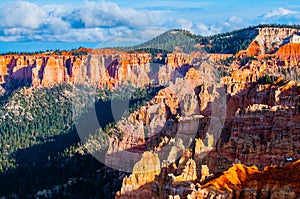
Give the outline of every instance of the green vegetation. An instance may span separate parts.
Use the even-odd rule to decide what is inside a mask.
[[[262,85],[269,84],[274,84],[278,79],[279,78],[275,76],[271,76],[267,74],[266,74],[260,78],[257,82],[259,84],[264,84]]]
[[[254,27],[261,28],[271,27],[272,28],[289,28],[300,29],[300,25],[298,24],[291,24],[293,25],[285,24],[279,24],[273,23],[275,24],[259,24],[258,26],[254,26]]]
[[[222,65],[229,66],[232,64],[235,59],[235,57],[233,56],[231,57],[229,57],[225,59],[223,59],[220,61]]]
[[[241,50],[245,50],[250,44],[256,36],[257,36],[258,32],[257,28],[264,28],[268,27],[277,28],[289,28],[300,29],[300,25],[272,24],[262,24],[255,26],[250,26],[246,28],[225,33],[208,36],[195,35],[188,31],[178,29],[170,30],[158,36],[147,42],[143,43],[139,45],[127,47],[118,47],[114,49],[130,52],[131,51],[139,51],[148,52],[152,54],[163,53],[178,51],[189,53],[192,51],[201,51],[211,53],[222,53],[235,54]],[[0,54],[0,55],[11,54],[18,54],[31,55],[37,53],[41,53],[41,51],[32,53],[24,52],[14,52],[4,53]],[[78,56],[87,54],[87,52],[75,52],[74,55]],[[58,50],[54,50],[54,54],[60,55],[62,51]],[[201,47],[194,46],[197,44],[201,44]],[[73,49],[70,51],[75,51]],[[45,52],[50,52],[49,50]]]
[[[250,28],[248,29],[235,31],[227,33],[214,35],[215,36],[210,36],[204,39],[203,40],[202,37],[197,38],[199,42],[205,44],[205,50],[210,53],[219,53],[230,54],[234,54],[240,51],[241,50],[245,50],[250,44],[258,34],[258,30],[254,28]]]
[[[179,51],[187,53],[194,51],[201,51],[203,52],[214,53],[235,54],[241,50],[245,50],[250,44],[253,40],[258,34],[257,28],[271,27],[278,28],[291,28],[300,29],[300,25],[292,25],[270,24],[262,24],[255,26],[251,26],[246,28],[225,33],[215,34],[217,35],[205,36],[195,35],[190,32],[185,30],[181,30],[177,29],[168,31],[149,41],[139,45],[129,47],[119,48],[119,50],[128,51],[136,51],[139,49],[154,49],[157,51],[158,49],[172,52],[175,51]],[[194,46],[197,44],[201,44],[201,47]]]
[[[119,50],[131,52],[129,51],[138,51],[141,49],[145,49],[147,53],[151,50],[147,50],[148,49],[154,49],[154,51],[161,52],[159,51],[168,52],[172,52],[177,51],[189,53],[195,49],[196,42],[195,37],[196,39],[196,35],[194,35],[190,32],[189,31],[181,30],[175,29],[177,30],[170,30],[160,35],[149,41],[139,45],[128,47],[122,47],[117,49]]]
[[[0,111],[1,118],[0,119],[0,133],[1,137],[0,146],[1,150],[0,157],[0,170],[6,170],[9,168],[17,166],[14,158],[14,154],[18,149],[22,149],[50,141],[51,137],[70,131],[72,123],[71,105],[68,96],[61,94],[71,89],[64,85],[63,86],[57,87],[51,89],[47,88],[42,88],[37,91],[30,92],[25,88],[2,97],[0,102],[1,106]]]
[[[82,113],[89,111],[90,105],[87,105],[90,98],[91,93],[83,93],[75,96],[70,86],[64,84],[50,88],[44,88],[29,90],[25,88],[17,90],[10,94],[3,96],[0,100],[0,115],[3,115],[0,119],[0,133],[1,137],[0,144],[1,151],[0,156],[0,171],[4,171],[8,169],[18,166],[15,160],[14,153],[20,149],[23,149],[52,141],[54,136],[75,132],[72,110],[76,107],[72,105],[72,100],[77,100],[76,104],[80,104],[81,108],[76,111],[78,119]],[[124,86],[113,92],[109,90],[97,90],[95,96],[96,99],[95,106],[98,111],[99,121],[103,128],[109,123],[114,122],[116,118],[114,118],[111,112],[111,102],[116,101],[119,103],[124,103],[124,110],[120,110],[119,116],[127,115],[136,110],[152,98],[162,87],[151,87],[148,89],[135,89],[134,87]],[[103,118],[103,110],[106,114],[106,118]],[[85,90],[80,88],[80,91]]]
[[[139,49],[135,49],[134,51],[130,51],[131,53],[136,52],[143,52],[150,53],[152,58],[151,62],[154,63],[161,64],[165,64],[165,58],[166,58],[168,53],[171,53],[171,51],[161,49],[151,48],[143,48]],[[156,57],[156,56],[160,54],[162,56]],[[121,51],[121,48],[120,49]]]
[[[22,198],[26,198],[40,190],[47,189],[54,189],[53,186],[60,186],[59,190],[52,193],[56,197],[63,198],[75,193],[80,194],[75,198],[85,198],[85,196],[99,196],[99,198],[107,197],[114,191],[120,188],[121,183],[118,179],[119,173],[115,171],[104,171],[104,166],[87,153],[80,141],[76,128],[90,119],[89,114],[92,104],[95,107],[100,127],[89,125],[89,128],[85,129],[86,136],[86,140],[96,140],[104,145],[107,141],[108,136],[114,134],[121,137],[116,130],[115,122],[123,116],[127,115],[137,109],[151,99],[163,87],[150,87],[146,89],[138,89],[128,86],[121,87],[114,92],[107,89],[101,90],[89,89],[82,85],[74,87],[63,84],[49,88],[34,88],[30,89],[24,88],[16,90],[14,92],[1,97],[0,102],[0,134],[1,138],[0,145],[0,182],[2,182],[0,189],[0,196],[15,193]],[[118,117],[112,114],[111,105],[114,101],[118,103],[126,103],[120,112]],[[107,193],[104,187],[107,183],[116,184],[113,186],[106,186],[110,189],[116,189]],[[75,129],[74,118],[79,118],[78,122]],[[72,104],[72,100],[75,100],[76,107]],[[95,99],[95,104],[91,103],[93,101],[91,97]],[[69,184],[70,179],[75,182]],[[6,179],[11,179],[5,184]]]
[[[243,57],[239,58],[240,64],[240,66],[244,66],[245,65],[251,60],[256,60],[258,59],[253,56],[245,56],[247,57]]]

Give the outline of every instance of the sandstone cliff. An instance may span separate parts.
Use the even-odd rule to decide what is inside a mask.
[[[126,53],[108,49],[100,50],[80,49],[77,53],[87,53],[87,55],[74,55],[74,53],[64,53],[63,55],[43,54],[29,56],[21,55],[12,55],[0,56],[0,81],[3,86],[9,88],[16,85],[49,86],[62,83],[75,84],[89,83],[104,87],[114,88],[120,84],[129,83],[139,87],[156,84],[165,86],[153,99],[133,113],[117,122],[116,127],[119,136],[113,135],[109,138],[109,144],[105,159],[107,165],[117,169],[132,171],[131,175],[123,179],[123,187],[116,197],[123,198],[167,198],[236,197],[245,198],[259,195],[276,198],[280,198],[281,194],[292,198],[299,197],[298,184],[270,177],[282,169],[285,176],[289,175],[288,170],[292,170],[297,174],[299,162],[279,168],[267,167],[269,165],[285,165],[288,161],[300,159],[300,124],[300,111],[299,107],[300,85],[296,78],[291,77],[298,77],[299,44],[286,44],[296,29],[262,28],[247,50],[240,52],[227,68],[219,62],[234,55],[206,54],[200,51],[189,54],[175,52],[168,54],[164,64],[151,64],[151,55],[147,53]],[[259,81],[267,75],[278,78],[272,82]],[[255,58],[247,60],[250,55]],[[252,168],[243,165],[254,165]],[[223,172],[222,176],[217,178]]]
[[[266,165],[285,165],[288,159],[297,160],[300,156],[299,152],[300,144],[299,138],[300,128],[297,121],[300,121],[299,108],[300,84],[296,81],[278,81],[267,84],[259,83],[259,79],[266,74],[278,76],[281,67],[276,60],[258,59],[247,62],[244,66],[240,66],[238,61],[232,63],[229,69],[233,73],[229,76],[223,77],[220,84],[210,81],[200,81],[211,73],[200,67],[191,66],[185,74],[185,80],[191,80],[191,91],[181,94],[169,88],[164,89],[154,98],[154,102],[163,104],[167,108],[156,112],[163,117],[161,126],[163,130],[158,133],[155,139],[148,144],[146,148],[153,148],[158,147],[154,150],[158,153],[163,167],[152,183],[152,198],[178,198],[233,197],[239,194],[240,198],[246,198],[251,195],[264,194],[270,195],[274,198],[280,198],[280,193],[293,198],[300,194],[294,189],[297,185],[288,180],[277,184],[270,179],[268,175],[276,175],[276,170],[269,169]],[[223,171],[231,167],[233,163],[242,163],[246,165],[257,165],[251,168],[238,164],[223,174],[231,177],[221,185],[211,184],[203,189],[203,184],[218,176]],[[166,156],[161,155],[160,151],[166,150],[173,141],[177,142],[176,150],[169,150],[170,153],[183,154],[173,161]],[[183,135],[182,140],[188,143],[188,147],[179,145],[180,141],[173,137],[178,134],[187,135],[194,140],[190,143]],[[242,180],[253,175],[260,176],[255,179],[241,185]],[[266,179],[263,184],[257,184],[259,178]],[[222,130],[218,132],[218,123],[222,123]],[[235,188],[230,187],[234,182],[238,184]],[[192,114],[199,116],[188,120]],[[225,118],[223,122],[217,119]],[[266,169],[261,173],[259,169]],[[290,193],[290,186],[294,188]],[[144,124],[146,120],[139,121]],[[226,103],[221,103],[223,98]],[[159,137],[163,137],[161,143]],[[151,186],[147,186],[148,192]],[[213,114],[214,120],[210,119]],[[174,85],[179,84],[177,80]],[[195,134],[191,134],[194,130]]]
[[[114,86],[119,83],[130,81],[132,84],[140,86],[150,83],[150,81],[147,75],[150,71],[149,65],[150,63],[151,55],[144,53],[140,53],[136,54],[100,51],[98,54],[92,53],[89,55],[75,56],[71,55],[34,55],[30,56],[12,55],[0,56],[0,76],[1,84],[7,87],[12,86],[12,84],[20,84],[21,87],[25,81],[27,85],[38,86],[48,86],[61,83],[74,84],[79,84],[87,81],[92,84],[99,84],[99,86],[106,86],[104,85]]]
[[[300,52],[300,44],[290,43],[292,44],[287,44],[279,48],[277,52],[276,53],[276,57],[280,60],[284,60],[285,64],[285,66],[296,66],[299,64]]]
[[[197,198],[268,198],[298,198],[300,193],[300,178],[299,172],[300,166],[300,162],[298,161],[289,165],[281,167],[275,167],[273,166],[267,167],[262,171],[258,170],[256,166],[249,167],[239,164],[235,165],[223,173],[220,177],[213,180],[195,189],[193,189],[192,193],[187,196],[188,199]]]
[[[267,54],[274,53],[280,46],[284,44],[289,43],[289,40],[293,33],[299,32],[299,30],[298,29],[288,28],[274,28],[268,27],[270,28],[258,28],[259,32],[258,36],[253,40],[256,42],[249,46],[252,52],[252,53]],[[252,50],[255,49],[255,51]]]

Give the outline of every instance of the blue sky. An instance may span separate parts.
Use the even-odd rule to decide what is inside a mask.
[[[296,24],[300,24],[300,2],[293,0],[285,0],[281,1],[273,0],[252,0],[251,2],[232,0],[204,0],[200,1],[190,0],[185,1],[181,0],[153,0],[149,1],[127,0],[121,1],[113,0],[109,1],[103,0],[75,0],[71,1],[63,0],[58,1],[50,0],[36,0],[22,1],[0,0],[0,52],[17,51],[32,51],[50,49],[67,49],[76,48],[80,46],[93,47],[98,47],[114,45],[126,45],[140,43],[148,40],[169,29],[177,28],[190,30],[194,33],[204,35],[209,35],[241,28],[262,23],[275,23]]]

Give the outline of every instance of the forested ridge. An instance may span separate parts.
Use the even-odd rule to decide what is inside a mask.
[[[258,28],[291,28],[300,29],[300,25],[273,24],[261,24],[256,26],[249,26],[249,27],[229,32],[216,34],[217,35],[203,36],[194,34],[189,31],[185,30],[177,29],[170,30],[156,37],[151,40],[146,42],[139,45],[128,47],[119,47],[118,50],[131,51],[142,51],[152,53],[154,53],[158,51],[163,52],[169,52],[178,51],[182,52],[189,53],[193,51],[201,51],[209,53],[235,54],[241,50],[245,50],[250,44],[253,40],[258,34]],[[196,45],[196,44],[200,44],[200,47]]]
[[[76,122],[84,121],[90,109],[95,109],[99,120],[100,128],[94,129],[88,129],[86,140],[101,139],[106,136],[110,136],[110,128],[114,128],[115,121],[127,115],[137,109],[151,99],[163,87],[151,87],[144,89],[140,89],[128,86],[121,87],[113,92],[108,89],[88,89],[84,86],[73,87],[65,84],[61,84],[53,87],[31,88],[22,88],[1,97],[0,102],[0,134],[1,138],[0,169],[0,196],[12,194],[22,198],[30,198],[35,196],[39,191],[46,190],[51,190],[51,197],[58,198],[86,198],[87,196],[99,198],[111,198],[113,193],[120,188],[120,181],[115,179],[121,175],[118,171],[114,171],[107,168],[86,151],[84,144],[77,133],[76,126]],[[102,113],[102,110],[110,109],[113,100],[129,102],[120,113],[120,118],[114,118],[112,114],[107,111]],[[78,114],[74,117],[74,111]],[[73,118],[79,118],[77,121]]]

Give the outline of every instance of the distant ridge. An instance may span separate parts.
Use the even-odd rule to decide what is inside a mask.
[[[279,24],[259,24],[261,25],[251,26],[245,28],[223,33],[207,36],[203,36],[194,34],[187,30],[177,29],[172,29],[167,31],[148,41],[138,45],[126,47],[114,47],[114,49],[121,51],[130,52],[134,51],[141,52],[148,52],[154,54],[161,52],[162,53],[167,53],[177,51],[182,52],[189,53],[193,51],[201,51],[209,53],[234,54],[238,52],[247,48],[258,34],[258,28],[285,28],[300,29],[300,25],[296,24],[295,25]],[[34,52],[12,52],[2,53],[2,55],[13,54],[22,54],[27,55],[34,54],[38,54],[51,51],[38,51]],[[79,55],[83,53],[80,49],[84,49],[86,48],[79,47],[78,49],[74,49],[66,52],[74,52],[73,55]],[[58,49],[52,51],[56,54],[60,54],[67,51],[61,51]]]
[[[196,35],[187,30],[175,29],[170,30],[156,37],[151,40],[136,46],[118,48],[119,50],[126,51],[139,51],[152,52],[165,51],[169,52],[178,51],[189,53],[196,50],[204,51],[210,53],[235,54],[241,50],[245,50],[250,44],[258,34],[258,28],[287,28],[300,29],[300,25],[273,24],[262,24],[255,26],[250,26],[246,28],[241,29],[209,36]]]

